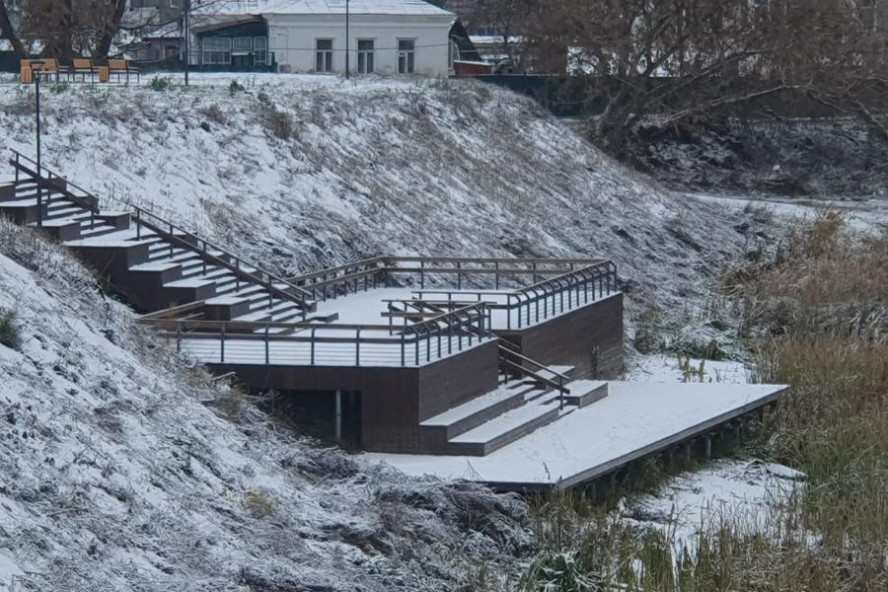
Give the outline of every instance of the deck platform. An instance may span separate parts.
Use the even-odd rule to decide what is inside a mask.
[[[499,490],[531,491],[540,490],[565,490],[593,481],[636,460],[705,434],[734,419],[741,417],[775,402],[787,387],[778,385],[651,383],[609,381],[609,396],[587,407],[576,409],[514,442],[482,457],[373,453],[363,455],[367,461],[385,463],[413,476],[430,475],[449,480],[464,480],[483,483]]]

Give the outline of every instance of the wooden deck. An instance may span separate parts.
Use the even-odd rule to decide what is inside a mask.
[[[499,490],[528,491],[564,490],[582,486],[612,474],[644,457],[696,444],[705,449],[707,441],[726,427],[735,429],[747,418],[774,404],[787,387],[780,385],[754,385],[655,383],[635,383],[610,381],[608,396],[587,407],[573,410],[557,420],[537,429],[524,437],[483,457],[366,453],[363,458],[371,462],[382,462],[413,476],[429,475],[449,480],[464,480],[483,483]]]

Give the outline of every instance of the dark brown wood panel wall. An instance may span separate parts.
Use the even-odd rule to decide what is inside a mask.
[[[623,294],[616,294],[606,299],[555,318],[544,323],[521,331],[510,332],[503,336],[520,345],[522,354],[538,362],[548,365],[568,365],[576,367],[572,375],[578,378],[616,378],[623,372]]]
[[[431,454],[442,453],[445,443],[438,434],[420,427],[420,422],[470,399],[495,389],[498,383],[496,342],[492,342],[419,368],[299,367],[226,364],[207,365],[217,374],[235,372],[242,383],[252,390],[307,391],[362,391],[362,448],[369,451]]]

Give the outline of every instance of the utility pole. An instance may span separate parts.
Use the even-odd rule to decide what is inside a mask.
[[[42,172],[41,159],[41,128],[40,105],[40,72],[44,63],[42,60],[31,60],[30,65],[34,76],[36,99],[36,143],[37,183],[38,227],[43,228]]]
[[[190,18],[191,0],[184,0],[183,7],[184,13],[183,24],[184,34],[184,72],[185,86],[189,86],[190,43]]]
[[[346,41],[345,45],[346,49],[345,60],[345,76],[347,80],[350,78],[350,0],[345,0],[346,8]]]

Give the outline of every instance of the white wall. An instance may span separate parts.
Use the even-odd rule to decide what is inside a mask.
[[[449,35],[452,19],[449,15],[439,17],[404,15],[379,16],[375,15],[350,15],[350,72],[357,73],[358,63],[357,50],[358,40],[373,39],[375,48],[375,73],[398,73],[398,39],[411,39],[415,40],[415,73],[434,76],[448,74],[448,53]],[[315,72],[317,39],[333,39],[333,71],[339,73],[345,72],[345,17],[337,15],[264,15],[269,24],[269,50],[273,52],[281,69],[296,72]]]

